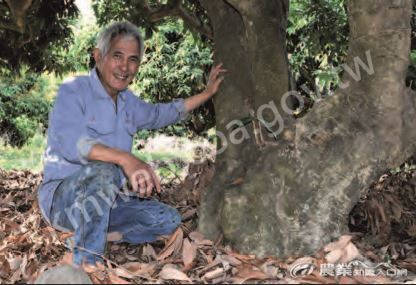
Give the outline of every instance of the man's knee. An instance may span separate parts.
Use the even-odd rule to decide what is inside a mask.
[[[119,192],[121,184],[121,180],[119,168],[114,164],[102,162],[94,162],[87,165],[86,168],[87,175],[91,178],[86,189],[88,197],[91,196],[98,197],[111,207],[113,205]]]
[[[118,166],[115,164],[107,162],[97,161],[93,161],[95,162],[91,162],[86,166],[90,166],[91,167],[93,171],[102,172],[114,172],[114,173],[118,172]]]
[[[119,167],[116,165],[111,163],[103,162],[92,162],[87,165],[87,174],[92,176],[95,180],[96,179],[103,182],[101,183],[111,183],[118,187],[119,187],[121,183],[120,172]]]

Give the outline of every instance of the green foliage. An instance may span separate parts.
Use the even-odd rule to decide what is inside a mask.
[[[24,33],[20,32],[14,27],[16,20],[5,1],[0,1],[0,20],[4,23],[8,23],[8,29],[3,26],[0,30],[0,68],[4,68],[10,70],[17,70],[23,65],[28,66],[30,70],[38,73],[46,70],[55,71],[60,75],[65,70],[65,66],[58,59],[54,48],[58,47],[61,49],[67,50],[71,42],[71,30],[69,25],[75,18],[79,14],[73,0],[64,1],[58,0],[32,0],[24,18]]]
[[[157,168],[158,175],[161,179],[162,184],[165,180],[170,181],[177,179],[180,184],[181,180],[181,178],[180,180],[181,175],[184,170],[182,164],[175,161],[171,162],[165,163],[163,163]]]
[[[20,169],[29,169],[38,172],[42,170],[42,157],[46,147],[46,140],[45,136],[40,132],[42,131],[37,131],[35,135],[23,146],[19,148],[17,147],[13,147],[9,145],[5,145],[4,141],[0,137],[0,168],[5,170]]]
[[[406,83],[409,87],[410,85],[412,89],[416,89],[416,50],[412,50],[410,56],[410,64],[407,73],[406,79]]]
[[[412,163],[412,160],[410,163],[406,162],[400,166],[398,167],[393,168],[389,170],[392,175],[397,174],[402,172],[403,173],[411,174],[415,169],[416,171],[416,164]]]
[[[196,91],[204,89],[204,69],[212,63],[210,56],[211,50],[201,45],[188,33],[183,33],[183,26],[178,22],[173,22],[159,27],[159,31],[152,36],[146,43],[147,48],[146,55],[139,72],[138,77],[139,85],[138,83],[139,90],[145,94],[150,100],[160,102],[169,101],[173,98],[181,98],[188,97]]]
[[[347,52],[349,30],[344,0],[292,0],[290,3],[290,11],[288,20],[287,37],[287,43],[291,70],[295,78],[298,91],[303,84],[313,92],[319,92],[324,96],[328,94],[336,87],[339,82],[339,76],[342,70],[338,68],[345,60]]]
[[[413,10],[411,20],[411,25],[412,29],[411,36],[411,47],[410,62],[406,77],[406,85],[411,87],[411,88],[415,90],[416,88],[416,3],[414,3],[413,8]]]
[[[182,23],[178,21],[171,21],[160,26],[157,33],[154,33],[152,37],[146,41],[146,52],[137,77],[137,82],[133,88],[141,94],[141,97],[153,102],[168,102],[178,98],[187,98],[203,90],[205,86],[205,77],[212,62],[211,55],[211,48],[193,36],[189,31],[185,31]],[[192,130],[199,133],[208,129],[214,125],[214,121],[211,103],[204,106],[195,111],[191,119],[188,123],[188,127]],[[180,134],[185,132],[179,130],[175,131],[175,126],[164,131]],[[198,119],[198,127],[194,123]]]
[[[32,73],[23,72],[16,76],[4,77],[0,78],[0,134],[2,134],[2,139],[5,144],[9,144],[13,146],[20,147],[24,145],[27,141],[35,135],[39,128],[43,129],[47,127],[47,119],[51,104],[43,95],[48,85],[46,79]]]
[[[306,95],[314,99],[318,92],[323,96],[330,94],[338,86],[340,77],[343,70],[340,67],[346,58],[348,46],[349,29],[346,5],[344,0],[290,0],[290,13],[289,13],[287,33],[289,60],[291,70],[296,82],[296,88]],[[412,33],[412,45],[411,60],[406,79],[406,83],[415,89],[416,85],[416,6],[414,3],[411,23]],[[305,92],[305,87],[312,92]]]
[[[155,22],[150,19],[149,9],[153,9],[160,5],[165,5],[167,1],[163,1],[151,0],[147,1],[139,0],[141,1],[131,0],[115,0],[111,1],[103,0],[93,0],[93,9],[97,18],[97,22],[99,26],[104,26],[109,23],[115,21],[127,20],[133,23],[145,31],[146,37],[150,37],[157,28],[158,25],[165,23],[165,18]]]
[[[78,23],[71,28],[74,30],[74,40],[67,50],[61,48],[56,50],[59,59],[66,68],[67,71],[80,72],[84,72],[88,71],[94,67],[94,61],[92,57],[92,52],[95,46],[96,39],[99,33],[99,29],[97,25]]]
[[[155,31],[158,31],[158,27],[163,24],[177,18],[173,17],[159,17],[155,11],[163,11],[158,14],[163,14],[169,10],[173,11],[176,0],[124,0],[114,0],[110,1],[104,0],[93,0],[93,8],[97,17],[97,21],[100,26],[103,26],[113,21],[127,20],[142,28],[146,32],[146,37],[150,37]],[[209,22],[205,9],[201,5],[199,0],[186,0],[181,2],[182,8],[187,10],[190,14],[194,15],[205,24]],[[206,41],[208,40],[202,35],[203,40]],[[188,30],[187,25],[183,29]],[[194,34],[200,38],[202,36]]]

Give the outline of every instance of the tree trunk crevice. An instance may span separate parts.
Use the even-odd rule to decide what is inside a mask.
[[[229,71],[221,92],[215,101],[217,128],[229,138],[236,134],[226,126],[232,121],[254,113],[258,115],[260,109],[265,122],[274,122],[271,128],[278,133],[277,140],[270,136],[264,125],[260,127],[267,142],[259,146],[253,129],[240,130],[240,135],[248,134],[247,138],[236,143],[228,142],[228,146],[217,156],[216,171],[212,184],[203,198],[200,214],[199,229],[209,237],[214,238],[223,232],[225,240],[239,250],[260,256],[275,255],[311,254],[332,239],[347,231],[348,214],[368,185],[388,168],[398,165],[415,152],[416,130],[416,116],[413,93],[406,89],[404,80],[409,61],[411,0],[400,1],[400,5],[391,6],[387,0],[348,1],[350,32],[349,51],[340,86],[333,96],[316,104],[308,114],[295,122],[292,116],[282,106],[281,100],[289,90],[289,83],[285,36],[287,13],[286,1],[228,1],[204,1],[214,27],[216,57],[222,61]],[[283,123],[286,131],[297,131],[293,140],[286,141],[280,128]],[[235,178],[242,178],[243,183],[230,184]],[[253,98],[249,105],[243,101],[247,98]],[[273,147],[267,141],[273,141]]]

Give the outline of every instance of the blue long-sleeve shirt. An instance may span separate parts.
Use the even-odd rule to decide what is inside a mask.
[[[117,97],[117,105],[107,93],[99,80],[96,70],[94,68],[88,76],[81,76],[65,82],[60,86],[54,106],[49,116],[49,123],[47,145],[44,156],[44,178],[38,193],[39,206],[43,215],[48,221],[54,193],[62,180],[80,169],[83,165],[88,163],[87,157],[93,145],[99,143],[131,153],[134,134],[140,129],[158,129],[177,122],[186,117],[186,110],[182,99],[170,103],[160,104],[150,104],[141,100],[127,89],[119,93]],[[121,181],[124,176],[120,169]]]

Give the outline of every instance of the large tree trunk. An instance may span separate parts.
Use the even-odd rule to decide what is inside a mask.
[[[218,131],[226,136],[219,138],[215,177],[202,202],[199,227],[201,231],[213,239],[222,233],[226,241],[239,250],[262,256],[272,254],[277,256],[312,253],[328,241],[346,231],[348,214],[362,192],[384,169],[401,163],[406,157],[415,152],[416,130],[415,100],[406,92],[404,82],[409,57],[411,0],[370,0],[349,2],[350,43],[347,64],[354,72],[357,57],[368,66],[370,60],[374,69],[361,70],[361,79],[345,71],[341,86],[333,96],[316,104],[304,118],[294,122],[288,109],[283,107],[289,87],[285,34],[288,6],[287,0],[205,0],[204,4],[213,24],[215,40],[215,55],[229,70],[221,92],[215,102]],[[249,117],[254,118],[249,125],[242,125],[239,121],[247,122]],[[265,129],[274,131],[278,135],[275,139]]]

